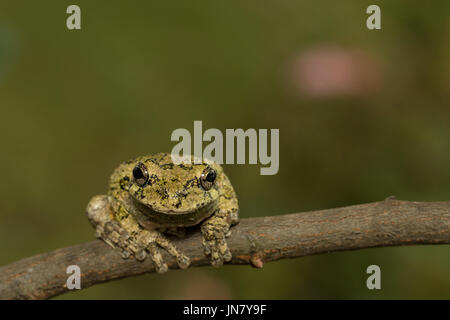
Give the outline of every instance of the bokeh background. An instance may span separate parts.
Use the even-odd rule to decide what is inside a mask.
[[[450,1],[392,1],[210,1],[46,1],[24,2],[4,1],[0,2],[0,139],[1,145],[0,266],[28,256],[91,240],[95,235],[85,216],[85,206],[92,195],[105,193],[109,176],[117,164],[138,155],[171,150],[175,143],[170,141],[171,132],[177,128],[193,129],[193,120],[203,120],[203,128],[280,128],[280,170],[276,176],[260,176],[259,165],[224,165],[239,197],[242,217],[266,216],[377,201],[393,195],[400,199],[422,201],[450,200]],[[209,267],[129,278],[62,295],[60,299],[160,299],[193,298],[281,299],[350,298],[365,299],[388,298],[450,298],[450,264],[449,245],[370,249],[315,256],[269,263],[261,271],[245,266],[226,266],[218,271]],[[80,5],[82,13],[82,31],[69,31],[66,27],[66,7],[71,4]],[[380,265],[382,272],[382,290],[370,291],[366,288],[366,267],[371,264]],[[371,31],[366,28],[366,9],[371,3],[381,6],[382,30]]]

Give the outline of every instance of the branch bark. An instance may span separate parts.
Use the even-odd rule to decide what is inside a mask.
[[[233,256],[231,264],[250,264],[256,267],[262,267],[263,263],[288,258],[293,258],[316,254],[374,247],[427,244],[450,244],[450,202],[410,202],[389,198],[383,201],[340,208],[276,216],[244,219],[232,229],[232,234],[228,240]],[[132,258],[125,260],[114,250],[98,239],[87,243],[80,244],[33,256],[13,263],[0,268],[0,299],[45,299],[67,292],[66,282],[68,275],[65,269],[70,265],[78,265],[81,270],[81,287],[86,288],[99,283],[155,271],[150,258],[141,263]],[[196,231],[188,234],[184,239],[172,238],[176,245],[192,259],[192,267],[209,265],[209,259],[204,255],[201,243],[200,233]],[[177,268],[176,262],[168,255],[163,254],[170,268]]]

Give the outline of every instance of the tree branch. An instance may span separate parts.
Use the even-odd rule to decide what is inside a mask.
[[[450,244],[450,202],[432,202],[426,203],[402,201],[389,198],[383,201],[341,208],[267,217],[244,219],[234,228],[228,242],[233,255],[232,264],[251,264],[256,267],[262,267],[263,263],[288,258],[293,258],[316,254],[374,247],[426,244]],[[67,292],[66,283],[68,276],[65,269],[70,265],[78,265],[81,270],[81,287],[86,288],[99,283],[155,271],[150,258],[141,263],[132,258],[125,260],[114,250],[99,240],[93,241],[33,256],[0,268],[0,299],[45,299]],[[209,260],[203,252],[199,230],[188,234],[184,239],[172,239],[178,248],[192,259],[192,267],[209,265]],[[177,268],[174,258],[162,253],[170,268]]]

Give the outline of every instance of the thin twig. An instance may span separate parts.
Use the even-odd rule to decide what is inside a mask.
[[[228,242],[234,257],[229,264],[250,264],[256,267],[262,267],[264,263],[277,260],[338,251],[388,246],[430,244],[450,244],[450,202],[416,202],[402,201],[389,198],[383,201],[340,208],[277,216],[243,219],[233,230]],[[67,292],[66,281],[69,276],[66,272],[68,265],[78,265],[81,270],[81,287],[86,288],[99,283],[155,271],[150,258],[141,263],[132,258],[125,260],[114,250],[99,240],[95,240],[27,258],[0,268],[0,299],[45,299]],[[193,267],[209,265],[209,259],[204,255],[199,231],[189,233],[185,239],[172,239],[178,248],[191,258]],[[168,254],[163,254],[170,268],[177,268],[175,261]]]

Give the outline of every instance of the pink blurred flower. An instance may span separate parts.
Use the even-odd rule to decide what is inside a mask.
[[[290,82],[296,93],[304,94],[315,97],[347,95],[356,96],[364,96],[372,93],[380,87],[382,74],[379,61],[366,52],[360,49],[348,49],[332,46],[323,46],[304,51],[295,57],[290,65]]]

